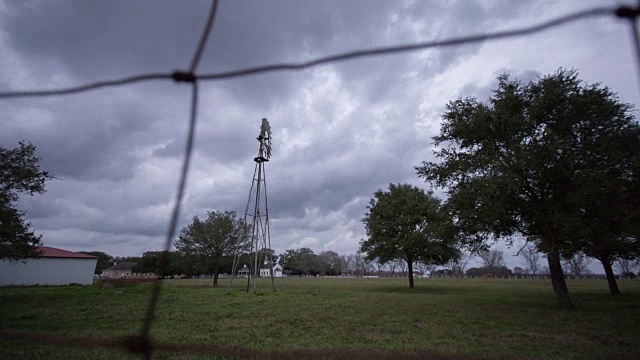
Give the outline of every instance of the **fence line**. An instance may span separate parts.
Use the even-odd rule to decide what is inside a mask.
[[[49,90],[36,90],[0,92],[0,99],[69,95],[109,87],[117,87],[144,81],[172,79],[177,82],[186,82],[192,85],[191,103],[184,156],[174,204],[167,232],[164,252],[159,273],[164,275],[169,265],[169,254],[181,207],[192,154],[198,105],[198,81],[228,79],[271,72],[301,70],[325,64],[340,62],[354,59],[460,45],[530,35],[555,27],[592,17],[611,16],[629,20],[634,42],[640,77],[640,40],[636,21],[640,13],[640,1],[637,7],[624,6],[614,7],[598,7],[574,13],[535,25],[506,31],[475,35],[425,42],[359,50],[318,58],[305,62],[272,64],[216,73],[196,75],[195,71],[202,55],[217,14],[218,0],[212,0],[211,8],[204,30],[194,54],[188,72],[176,71],[169,73],[155,73],[136,75],[119,79],[106,80],[78,86]],[[145,359],[150,359],[153,350],[197,354],[214,354],[220,356],[243,357],[274,359],[322,358],[330,357],[364,359],[375,358],[411,359],[416,358],[423,358],[424,354],[420,355],[402,354],[388,352],[316,349],[277,351],[268,352],[244,347],[232,347],[189,344],[183,345],[152,342],[149,335],[160,293],[161,282],[156,282],[153,287],[143,324],[139,335],[107,339],[58,337],[47,334],[28,332],[0,331],[0,338],[15,340],[28,340],[63,346],[120,348],[130,352],[143,355]],[[447,357],[434,354],[430,357],[443,359]]]

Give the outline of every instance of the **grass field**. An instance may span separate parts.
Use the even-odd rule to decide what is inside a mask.
[[[228,295],[225,282],[213,289],[206,280],[166,280],[152,331],[152,338],[163,343],[236,346],[272,351],[287,351],[331,349],[335,351],[379,351],[372,357],[401,358],[402,353],[434,358],[543,359],[640,359],[640,281],[620,280],[623,295],[614,299],[608,295],[606,282],[601,280],[569,280],[568,285],[578,306],[576,310],[557,309],[549,281],[538,280],[466,279],[416,279],[416,289],[407,289],[407,279],[313,279],[276,279],[277,292],[271,292],[269,283],[260,284],[257,294],[245,293],[239,280]],[[103,339],[134,334],[140,329],[149,297],[151,284],[119,288],[100,288],[92,286],[0,288],[0,330],[29,331],[72,338],[79,337]],[[0,359],[44,358],[49,359],[110,359],[137,358],[117,349],[60,347],[36,341],[0,339]],[[154,359],[215,358],[212,354],[201,356],[156,351]]]

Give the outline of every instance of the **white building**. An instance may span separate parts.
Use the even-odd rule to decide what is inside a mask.
[[[10,261],[6,259],[0,259],[0,286],[15,285],[63,285],[74,284],[91,285],[93,282],[93,276],[97,262],[97,257],[80,253],[54,248],[43,246],[39,248],[41,256],[37,258],[27,258],[16,261]]]
[[[120,262],[106,269],[104,269],[100,275],[101,278],[125,278],[132,277],[132,271],[136,264],[135,262]]]
[[[283,267],[279,264],[275,264],[273,267],[273,276],[277,278],[278,278],[282,277],[282,273]],[[260,277],[270,277],[271,275],[269,267],[266,264],[260,268]]]

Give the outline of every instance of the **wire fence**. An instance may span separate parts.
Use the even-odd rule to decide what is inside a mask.
[[[198,106],[198,82],[228,79],[279,71],[298,71],[326,64],[368,57],[455,46],[535,34],[556,27],[588,18],[599,17],[615,17],[629,21],[640,77],[640,37],[638,33],[637,19],[640,14],[640,0],[637,7],[626,6],[612,7],[598,7],[574,13],[532,26],[505,31],[465,36],[442,40],[359,50],[317,58],[306,62],[280,63],[209,74],[195,74],[196,70],[216,19],[218,4],[218,0],[213,0],[204,30],[187,71],[177,71],[165,73],[152,73],[102,81],[71,87],[47,90],[33,90],[0,92],[0,99],[70,95],[110,87],[118,87],[140,82],[156,80],[183,82],[190,83],[192,90],[188,129],[180,176],[165,241],[164,250],[159,273],[164,274],[169,266],[169,255],[180,212],[192,155]],[[152,341],[149,335],[160,296],[162,281],[157,281],[153,286],[149,302],[140,332],[130,336],[106,339],[60,336],[42,333],[0,330],[0,338],[12,340],[26,340],[60,346],[70,346],[82,348],[120,348],[149,360],[153,352],[174,352],[236,358],[240,357],[270,359],[331,358],[366,359],[376,358],[411,359],[424,358],[424,354],[417,355],[378,351],[314,349],[276,351],[265,351],[253,348],[195,344],[170,344]],[[429,358],[442,359],[454,357],[435,354],[429,354]]]

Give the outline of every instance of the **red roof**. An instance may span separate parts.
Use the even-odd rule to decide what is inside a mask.
[[[56,258],[78,258],[95,259],[98,257],[90,255],[81,253],[73,252],[61,249],[43,246],[38,248],[40,249],[41,257]]]

